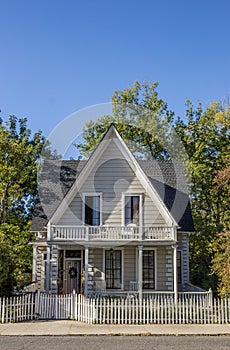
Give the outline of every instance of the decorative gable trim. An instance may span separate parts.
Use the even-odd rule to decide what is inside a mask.
[[[133,171],[136,175],[141,184],[152,200],[157,206],[162,216],[166,220],[167,225],[176,227],[178,226],[176,222],[155,189],[131,152],[118,132],[113,124],[111,125],[99,144],[94,151],[66,196],[62,201],[50,219],[49,223],[54,223],[61,218],[61,217],[67,209],[76,194],[82,186],[86,179],[88,174],[92,171],[95,164],[102,156],[105,151],[108,147],[112,140],[111,136],[115,134],[114,142],[126,160]]]

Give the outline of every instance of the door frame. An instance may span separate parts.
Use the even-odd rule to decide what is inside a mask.
[[[63,281],[64,292],[67,293],[67,282],[68,272],[66,270],[66,263],[71,262],[79,261],[80,263],[80,272],[82,277],[83,261],[83,249],[77,249],[65,248],[63,254],[64,252],[64,257],[63,262],[64,266]],[[81,251],[81,257],[79,258],[70,257],[66,257],[66,251],[68,250],[76,250]],[[80,293],[82,293],[82,288],[81,277],[79,283],[80,285],[79,290],[80,288]]]

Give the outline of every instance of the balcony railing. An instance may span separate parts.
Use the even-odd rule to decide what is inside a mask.
[[[51,228],[51,240],[61,240],[66,241],[76,240],[91,241],[102,240],[109,241],[107,240],[115,241],[119,240],[123,241],[144,240],[175,240],[175,235],[173,227],[165,227],[155,226],[151,227],[121,226],[59,226],[53,225]]]

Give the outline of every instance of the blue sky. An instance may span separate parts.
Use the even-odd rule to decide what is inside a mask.
[[[0,0],[0,109],[2,118],[14,113],[17,117],[27,117],[29,127],[34,131],[41,129],[46,137],[56,125],[73,112],[88,106],[109,101],[114,91],[123,89],[137,80],[159,81],[158,94],[164,99],[175,113],[183,116],[186,97],[190,98],[195,105],[199,99],[205,106],[213,100],[218,100],[230,93],[230,0],[194,0],[190,1],[174,0],[144,0],[140,1],[134,0],[81,0],[45,0],[34,1],[28,0]]]

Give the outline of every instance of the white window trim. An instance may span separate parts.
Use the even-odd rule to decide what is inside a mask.
[[[103,251],[103,269],[102,278],[105,282],[106,280],[105,261],[105,252],[110,250],[112,248],[114,251],[117,250],[121,251],[121,260],[122,264],[121,269],[122,269],[121,274],[121,288],[117,289],[113,289],[116,290],[120,290],[120,291],[124,290],[124,248],[118,247],[116,248],[110,247],[108,248],[104,248]],[[109,290],[111,290],[110,288]]]
[[[85,192],[81,194],[82,202],[82,222],[83,226],[86,226],[85,221],[85,197],[88,196],[99,196],[100,198],[100,227],[102,224],[102,192]]]
[[[142,193],[124,192],[126,193],[122,193],[122,226],[125,226],[125,197],[128,196],[139,196],[140,200],[139,201],[139,227],[142,227],[143,225],[143,193]]]
[[[157,248],[155,247],[143,247],[143,251],[146,250],[154,250],[154,259],[155,257],[154,266],[155,272],[154,276],[155,282],[154,288],[155,292],[157,289]],[[138,257],[138,247],[136,250],[136,280],[138,281],[139,270]],[[146,290],[148,289],[143,289],[144,292],[148,291]],[[142,270],[143,268],[143,260],[142,262]]]

